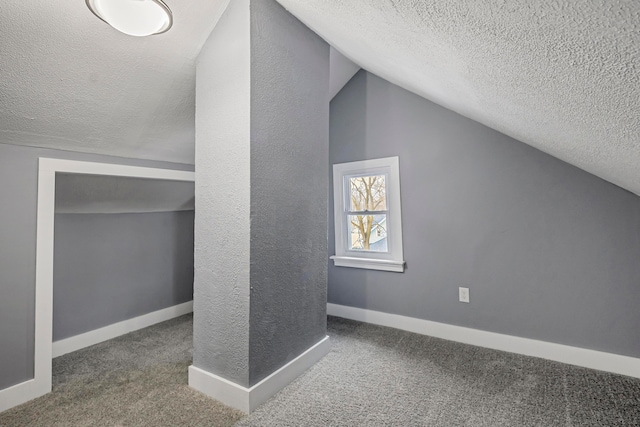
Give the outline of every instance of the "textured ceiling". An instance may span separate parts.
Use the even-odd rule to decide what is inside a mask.
[[[57,213],[125,213],[156,212],[194,210],[194,182],[169,181],[150,179],[93,175],[69,174],[58,173],[56,177],[56,194],[55,207]]]
[[[84,0],[45,1],[39,0],[1,0],[0,8],[0,142],[184,163],[194,163],[195,58],[229,0],[168,0],[174,14],[174,25],[168,33],[146,38],[129,37],[116,31],[95,17],[86,6]]]
[[[388,80],[450,109],[509,135],[640,195],[640,0],[491,0],[485,1],[355,0],[277,0],[285,7],[358,65]]]
[[[277,0],[355,63],[388,80],[455,111],[505,133],[640,195],[640,2],[635,0],[489,0],[483,1],[437,0]],[[118,33],[94,17],[82,1],[1,0],[0,9],[0,142],[186,163],[194,163],[194,102],[195,58],[229,0],[166,0],[174,13],[174,27],[167,33],[147,38],[134,38]]]

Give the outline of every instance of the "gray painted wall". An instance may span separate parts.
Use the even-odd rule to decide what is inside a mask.
[[[183,170],[193,170],[193,166],[187,165],[129,159],[0,144],[0,390],[33,378],[34,325],[36,220],[38,156],[46,157],[178,169]]]
[[[331,102],[330,164],[397,155],[400,159],[404,253],[408,269],[402,274],[338,267],[329,267],[329,302],[546,341],[640,357],[640,313],[640,200],[637,196],[504,135],[399,88],[363,70]],[[471,304],[457,303],[458,286],[469,286]],[[334,247],[331,222],[330,255]]]
[[[326,336],[328,179],[326,173],[329,139],[329,46],[319,37],[272,0],[251,2],[251,76],[252,82],[251,113],[251,301],[250,342],[250,384],[255,384],[293,359]]]
[[[322,339],[326,332],[326,283],[328,163],[329,79],[329,46],[272,0],[233,0],[201,51],[198,62],[196,92],[196,252],[194,334],[194,366],[247,387],[269,375]]]
[[[249,384],[250,218],[250,30],[249,0],[232,0],[199,54],[196,75],[196,184],[194,316],[194,366],[244,386]]]
[[[56,341],[135,317],[192,300],[193,290],[193,211],[171,212],[107,214],[55,214],[53,321],[53,340]]]

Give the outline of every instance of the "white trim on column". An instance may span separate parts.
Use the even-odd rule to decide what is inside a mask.
[[[296,358],[255,385],[249,388],[244,387],[194,366],[189,366],[189,386],[225,404],[240,410],[246,413],[250,413],[315,364],[330,351],[329,337],[327,336]]]
[[[53,271],[55,192],[56,173],[101,175],[191,182],[195,181],[195,172],[112,164],[45,158],[40,158],[38,169],[38,192],[36,244],[35,327],[34,379],[0,391],[0,412],[45,394],[51,391],[52,327],[53,303]]]
[[[94,330],[61,340],[53,342],[52,352],[53,358],[91,346],[156,324],[193,312],[193,300],[185,303],[163,309],[110,325]]]
[[[608,372],[640,378],[640,359],[626,356],[548,342],[524,338],[474,329],[370,310],[328,303],[327,308],[327,314],[348,319],[399,329],[420,334],[482,347],[515,353]]]

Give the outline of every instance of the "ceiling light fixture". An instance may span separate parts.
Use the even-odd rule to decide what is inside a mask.
[[[172,13],[168,6],[161,0],[85,0],[88,7],[96,16],[117,30],[126,34],[140,37],[163,33],[167,31],[171,28],[173,21]]]

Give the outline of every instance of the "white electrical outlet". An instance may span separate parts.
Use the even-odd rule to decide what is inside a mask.
[[[459,301],[461,302],[468,303],[470,302],[469,295],[469,288],[461,287],[459,287]]]

